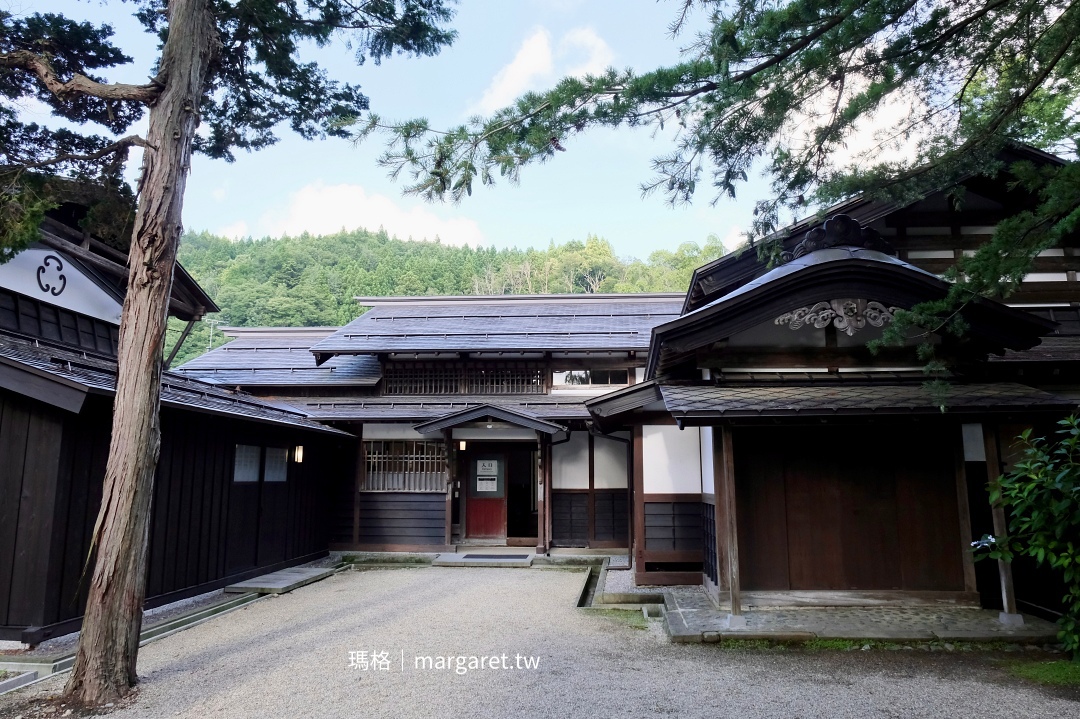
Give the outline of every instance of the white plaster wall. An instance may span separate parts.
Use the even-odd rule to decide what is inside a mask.
[[[73,265],[68,259],[49,249],[30,248],[18,254],[9,261],[0,265],[0,286],[36,299],[46,304],[57,306],[115,324],[119,324],[122,308],[119,302]]]
[[[458,440],[491,441],[522,441],[537,441],[537,436],[534,430],[526,428],[508,428],[504,427],[488,429],[484,427],[460,427],[452,429],[452,438]]]
[[[700,460],[702,493],[707,494],[715,494],[714,465],[713,457],[714,451],[714,427],[700,427]]]
[[[601,489],[625,489],[627,485],[627,444],[600,436],[594,436],[594,488]],[[630,432],[615,432],[613,436],[629,439]]]
[[[986,462],[983,428],[981,424],[962,424],[962,435],[964,455],[965,461],[976,462]]]
[[[587,432],[579,431],[570,433],[570,441],[552,446],[552,488],[557,489],[589,489],[588,436]]]
[[[417,440],[421,439],[442,440],[441,434],[423,435],[413,429],[411,424],[401,423],[365,423],[363,427],[363,440]]]
[[[643,429],[643,489],[646,494],[667,494],[698,493],[702,492],[700,433],[698,427],[688,427],[682,431],[676,425],[645,425]]]

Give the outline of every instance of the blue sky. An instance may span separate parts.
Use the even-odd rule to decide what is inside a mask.
[[[670,208],[660,196],[640,197],[639,184],[650,176],[649,159],[670,150],[671,134],[655,137],[649,129],[595,130],[573,138],[554,161],[524,169],[520,184],[480,188],[459,205],[429,203],[402,195],[402,184],[391,182],[375,162],[383,147],[378,137],[358,147],[345,140],[303,141],[283,127],[278,145],[255,153],[241,153],[234,164],[196,157],[188,184],[184,213],[186,229],[255,237],[380,227],[399,237],[501,247],[541,247],[594,234],[610,240],[620,256],[647,257],[650,252],[717,234],[730,246],[749,223],[754,199],[767,193],[767,183],[755,178],[737,200],[724,200],[711,208],[707,191],[692,206]],[[664,0],[462,0],[453,25],[460,35],[454,45],[434,58],[397,58],[357,68],[343,43],[318,52],[317,58],[339,79],[361,84],[374,110],[388,120],[427,117],[435,128],[459,123],[472,114],[496,109],[526,90],[543,90],[563,76],[613,66],[644,70],[675,61],[690,35],[672,39],[667,30],[678,3]],[[108,77],[112,81],[142,81],[156,56],[155,42],[130,16],[131,4],[72,0],[38,0],[23,7],[21,1],[8,4],[13,12],[60,11],[73,18],[112,23],[120,44],[136,61]],[[38,108],[28,106],[27,113],[39,122],[48,119]]]

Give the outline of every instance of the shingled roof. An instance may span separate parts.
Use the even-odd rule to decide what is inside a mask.
[[[79,411],[85,394],[111,395],[115,392],[117,368],[115,362],[103,357],[67,350],[62,347],[0,333],[0,385],[18,393],[39,396],[43,388],[52,385],[48,396],[54,404],[69,411]],[[244,393],[231,391],[170,372],[164,372],[161,385],[161,402],[164,406],[222,415],[328,433],[348,434],[311,420],[301,411],[262,401]]]
[[[356,298],[361,304],[373,306],[371,310],[310,348],[321,362],[333,355],[367,353],[418,353],[496,351],[644,351],[648,349],[652,327],[679,316],[683,298],[681,294],[644,294],[638,295],[532,295],[486,297]]]
[[[309,347],[334,332],[336,328],[223,328],[224,333],[233,335],[235,339],[176,368],[177,373],[212,383],[233,386],[305,386],[309,387],[356,386],[374,386],[382,378],[380,365],[375,355],[356,355],[335,357],[317,366]]]
[[[531,394],[527,395],[468,395],[365,397],[348,396],[336,397],[277,397],[278,401],[285,402],[314,419],[325,421],[420,421],[437,418],[457,411],[490,405],[552,421],[589,418],[584,402],[589,397],[564,397]]]
[[[1076,407],[1077,402],[1024,385],[1013,383],[975,384],[950,384],[945,394],[939,397],[921,383],[893,384],[838,384],[834,385],[810,384],[800,386],[784,385],[742,386],[659,385],[664,404],[677,421],[695,418],[710,418],[856,415],[879,414],[940,413],[943,402],[948,413],[983,413],[995,411],[1040,410],[1070,411]]]

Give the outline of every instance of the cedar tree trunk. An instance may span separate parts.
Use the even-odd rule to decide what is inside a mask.
[[[158,78],[165,86],[150,110],[148,135],[138,193],[138,208],[129,257],[129,275],[119,336],[118,361],[119,365],[110,448],[101,506],[94,529],[92,546],[96,559],[75,664],[64,693],[70,701],[96,706],[126,695],[137,681],[136,662],[145,593],[148,526],[154,477],[160,447],[159,404],[162,351],[176,254],[181,230],[181,211],[200,101],[219,40],[206,0],[173,0],[168,3],[168,36],[162,51]]]

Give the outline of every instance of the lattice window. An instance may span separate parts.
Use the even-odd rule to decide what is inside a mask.
[[[545,370],[541,363],[499,363],[495,362],[477,363],[447,362],[387,362],[383,371],[383,394],[388,395],[505,394],[545,394]]]
[[[447,469],[446,446],[443,442],[416,440],[369,440],[364,442],[366,469],[362,491],[431,492],[445,492],[447,484]]]
[[[383,394],[409,395],[461,394],[462,368],[455,363],[417,362],[395,362],[386,364],[383,371]]]
[[[544,373],[542,369],[517,366],[503,367],[496,367],[484,365],[466,367],[467,394],[539,394],[544,392]]]

